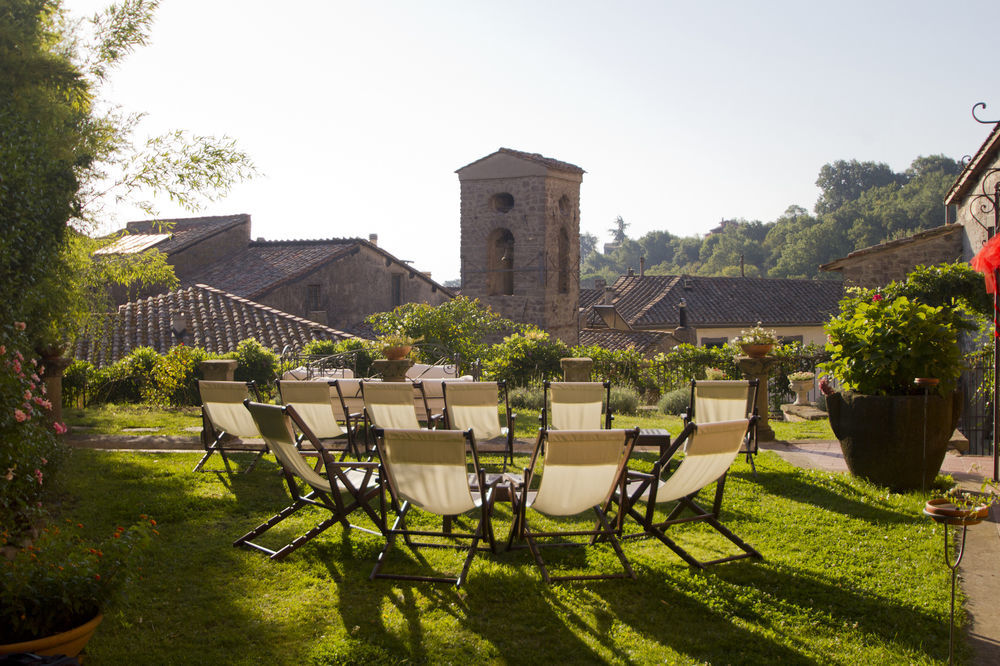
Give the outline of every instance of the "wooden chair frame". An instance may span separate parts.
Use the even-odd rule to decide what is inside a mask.
[[[248,452],[257,454],[245,472],[250,472],[268,450],[266,444],[261,447],[241,441],[246,437],[256,438],[260,436],[255,428],[251,428],[253,422],[245,423],[241,413],[234,408],[251,396],[259,400],[259,393],[253,381],[243,382],[209,381],[202,380],[199,383],[199,394],[202,400],[202,431],[200,436],[205,453],[193,469],[196,472],[202,471],[206,462],[213,453],[218,453],[222,458],[227,473],[232,474],[227,452]],[[202,386],[210,391],[230,389],[234,391],[241,385],[247,390],[240,392],[239,400],[227,402],[207,400],[202,395]],[[211,404],[226,405],[233,410],[233,414],[225,415],[220,414],[214,422],[211,416]],[[238,442],[224,442],[227,435],[238,438]]]

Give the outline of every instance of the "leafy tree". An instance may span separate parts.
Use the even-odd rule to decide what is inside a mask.
[[[608,230],[608,231],[612,238],[613,242],[620,243],[624,241],[627,237],[625,231],[630,224],[625,222],[623,218],[619,215],[614,222],[614,226]]]
[[[887,164],[881,163],[838,160],[821,168],[816,184],[823,191],[815,206],[816,213],[821,214],[833,211],[846,203],[857,199],[868,189],[901,182],[902,178],[893,172]]]
[[[596,235],[588,232],[580,233],[580,262],[582,267],[584,262],[589,256],[597,251],[598,239]]]

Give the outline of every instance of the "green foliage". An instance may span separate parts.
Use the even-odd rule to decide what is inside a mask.
[[[51,404],[46,396],[38,360],[25,349],[28,341],[22,322],[12,323],[0,323],[0,526],[16,534],[28,527],[38,513],[45,475],[55,468],[62,449],[56,437],[56,429],[63,429],[62,424],[54,425],[49,414]]]
[[[88,385],[92,383],[96,370],[94,365],[86,361],[74,359],[64,372],[62,382],[63,406],[80,405],[84,403]]]
[[[628,386],[614,385],[611,387],[610,400],[610,408],[613,414],[633,415],[637,413],[640,402],[640,394],[633,388]]]
[[[510,388],[508,394],[508,400],[510,405],[513,410],[520,409],[537,412],[541,412],[544,406],[544,392],[543,387],[539,384],[530,384],[532,385],[521,386]]]
[[[510,387],[523,386],[549,378],[559,376],[561,372],[560,359],[568,356],[569,349],[561,340],[551,339],[548,333],[529,326],[524,332],[508,336],[500,343],[493,346],[484,366],[484,376],[494,380],[505,380]]]
[[[881,290],[885,297],[891,299],[901,296],[932,306],[942,306],[953,308],[960,306],[985,318],[991,318],[993,314],[993,297],[985,291],[983,275],[974,269],[966,262],[952,262],[928,267],[920,265],[906,275],[905,280],[892,282]]]
[[[938,391],[945,396],[954,389],[963,365],[955,324],[955,317],[947,308],[927,306],[902,296],[891,300],[879,294],[870,295],[865,292],[858,296],[848,296],[841,303],[842,312],[827,323],[826,328],[830,341],[827,346],[832,359],[820,367],[839,380],[843,388],[866,394],[881,395],[906,394],[920,392],[913,382],[917,377],[932,377],[940,380]]]
[[[665,354],[658,354],[653,360],[649,371],[653,382],[664,392],[687,386],[692,378],[704,378],[707,368],[715,368],[723,371],[727,377],[734,378],[741,376],[735,364],[734,358],[738,350],[730,344],[724,347],[705,347],[682,344],[675,347]]]
[[[234,358],[238,363],[234,376],[236,381],[254,381],[260,390],[267,392],[269,387],[273,386],[279,363],[279,358],[276,353],[260,344],[256,339],[251,338],[239,341],[236,351],[231,353],[229,357]]]
[[[372,342],[358,338],[350,338],[338,341],[326,340],[313,340],[302,347],[302,354],[309,356],[331,356],[342,355],[341,359],[333,361],[333,367],[340,367],[351,368],[357,377],[363,377],[370,376],[372,363],[378,355]]]
[[[137,558],[150,542],[155,531],[155,521],[142,516],[138,522],[127,529],[118,526],[107,538],[93,542],[85,539],[79,534],[83,526],[67,519],[64,525],[47,526],[33,543],[16,549],[14,556],[0,567],[0,643],[15,643],[49,636],[75,628],[92,619],[107,606],[114,593],[132,578],[138,577]],[[9,532],[3,531],[0,535],[0,546],[14,542]]]
[[[170,349],[166,355],[159,356],[152,372],[152,382],[148,384],[143,394],[145,401],[155,404],[167,404],[177,406],[197,404],[200,399],[197,382],[202,376],[199,364],[209,356],[204,349],[179,345]]]
[[[521,329],[521,325],[504,318],[476,300],[459,297],[436,306],[414,303],[404,304],[387,313],[377,313],[369,316],[367,320],[379,335],[400,334],[422,339],[424,351],[420,351],[420,361],[431,363],[436,362],[441,354],[460,356],[460,368],[463,373],[469,373],[473,362],[486,356],[488,342],[501,336]]]
[[[667,415],[681,415],[688,408],[690,401],[690,388],[678,388],[667,392],[662,396],[657,404],[658,410]]]
[[[596,380],[614,379],[615,382],[642,390],[646,388],[643,384],[643,369],[648,365],[644,356],[634,349],[612,350],[595,345],[574,347],[569,353],[575,357],[590,357],[594,362],[592,374]]]

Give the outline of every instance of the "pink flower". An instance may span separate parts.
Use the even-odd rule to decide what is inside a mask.
[[[53,426],[56,433],[61,435],[67,433],[68,429],[63,423],[59,422],[53,422]]]
[[[21,374],[21,364],[19,360],[15,359],[12,364],[12,368],[15,374]]]
[[[43,457],[42,459],[41,457],[41,463],[44,465],[48,463],[47,459]]]
[[[15,420],[19,423],[23,422],[28,420],[28,416],[23,412],[19,409],[15,409],[14,414]]]
[[[40,486],[42,484],[43,480],[43,474],[40,469],[36,468],[34,472],[36,478]]]
[[[25,322],[19,322],[15,321],[14,324],[14,328],[21,331],[25,330],[26,326]]]
[[[5,345],[0,345],[0,356],[5,355],[6,353],[6,349]]]
[[[835,391],[830,384],[828,377],[824,376],[819,381],[819,386],[820,390],[823,394],[828,396],[833,395]]]
[[[883,299],[883,295],[877,293],[873,295],[872,300],[876,302],[884,300]]]
[[[36,396],[33,399],[36,404],[48,410],[52,410],[52,405],[50,401]]]
[[[24,394],[24,398],[27,402],[28,401],[32,399],[32,395],[30,391],[31,390],[26,390]]]
[[[32,373],[31,377],[34,382],[38,382],[40,381],[40,377],[36,374],[38,373]]]

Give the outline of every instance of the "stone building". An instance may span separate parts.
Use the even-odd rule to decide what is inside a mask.
[[[311,321],[348,331],[366,330],[362,323],[369,314],[391,310],[396,306],[411,302],[438,305],[452,298],[451,291],[379,247],[375,237],[284,241],[251,240],[249,215],[173,219],[157,224],[150,222],[132,222],[127,225],[127,234],[101,252],[108,254],[146,251],[152,248],[164,252],[184,288],[202,284]],[[152,287],[143,296],[159,295],[164,289]]]
[[[917,265],[929,266],[946,262],[954,262],[963,258],[963,226],[951,224],[916,233],[908,237],[857,250],[844,257],[820,266],[821,270],[842,273],[844,285],[872,288],[884,286],[890,282],[903,280]]]
[[[967,163],[946,196],[945,203],[948,207],[949,219],[960,225],[964,231],[962,239],[962,259],[969,260],[980,250],[987,240],[997,233],[1000,222],[1000,123],[997,123],[976,153]]]
[[[577,166],[539,155],[502,148],[497,151],[457,170],[460,183],[461,270],[462,294],[479,300],[500,314],[513,320],[535,324],[568,344],[578,343],[580,188],[584,171]]]

